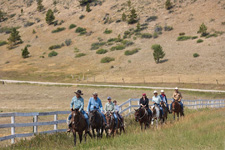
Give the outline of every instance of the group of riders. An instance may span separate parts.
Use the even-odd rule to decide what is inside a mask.
[[[122,122],[122,117],[119,113],[119,105],[118,107],[117,102],[115,99],[112,103],[112,99],[111,96],[107,97],[108,102],[105,105],[105,109],[103,112],[103,108],[101,100],[98,96],[98,93],[94,92],[92,97],[89,100],[87,108],[87,112],[84,111],[84,100],[82,97],[83,94],[81,90],[77,90],[76,92],[73,92],[77,95],[73,97],[70,106],[72,112],[74,109],[78,109],[81,114],[83,114],[84,117],[89,127],[90,124],[88,115],[91,111],[96,110],[99,112],[103,119],[106,127],[107,129],[107,125],[106,118],[104,112],[108,112],[112,113],[117,125],[119,119],[119,122]],[[178,88],[176,87],[172,97],[173,99],[174,100],[170,105],[170,110],[169,108],[166,95],[164,91],[165,90],[161,90],[161,94],[159,96],[157,91],[153,91],[154,96],[152,97],[152,101],[154,104],[154,106],[158,106],[160,110],[160,114],[162,117],[163,113],[163,110],[161,106],[161,101],[162,103],[163,101],[167,108],[167,112],[171,113],[172,105],[173,102],[178,101],[181,107],[182,113],[183,111],[183,105],[181,101],[182,97],[181,93],[180,93]],[[149,108],[149,99],[148,99],[146,94],[144,92],[141,99],[140,97],[139,105],[140,103],[140,108],[143,107],[146,109],[149,115],[152,115],[152,111]],[[70,132],[70,128],[71,124],[70,121],[72,117],[71,113],[68,118],[67,122],[69,129],[66,131]]]

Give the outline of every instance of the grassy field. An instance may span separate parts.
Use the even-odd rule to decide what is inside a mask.
[[[103,137],[103,139],[99,140],[87,138],[87,143],[77,144],[77,149],[116,149],[161,149],[208,149],[223,150],[225,142],[225,108],[222,109],[210,109],[190,110],[186,109],[186,116],[178,122],[168,121],[166,125],[161,126],[157,129],[152,127],[145,131],[140,132],[140,128],[138,123],[134,122],[134,118],[128,118],[126,121],[126,134],[118,135],[113,138],[107,138]],[[74,149],[73,144],[73,139],[72,134],[60,133],[55,134],[47,135],[39,135],[35,137],[30,140],[24,140],[20,141],[14,145],[1,149],[7,150],[10,149],[40,149],[44,150],[51,149]],[[171,114],[169,119],[171,121]]]

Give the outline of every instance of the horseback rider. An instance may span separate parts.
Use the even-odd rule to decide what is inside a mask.
[[[166,104],[167,110],[170,114],[171,113],[168,106],[166,94],[165,94],[164,90],[161,90],[161,94],[160,97],[162,101]]]
[[[160,103],[162,100],[158,94],[156,90],[153,92],[154,94],[153,98],[152,96],[152,101],[154,104],[155,106],[157,103],[158,108],[159,106],[160,112],[160,119],[163,115],[163,110],[160,104]]]
[[[115,113],[114,105],[112,101],[111,102],[111,97],[109,97],[111,96],[107,97],[108,102],[105,104],[105,112],[112,112],[115,120],[116,122],[116,126],[118,123],[118,119],[116,114]]]
[[[140,105],[140,108],[143,107],[147,110],[149,116],[153,115],[152,114],[151,110],[149,108],[149,100],[146,95],[146,93],[143,93],[142,95],[142,99],[141,97],[139,101]]]
[[[182,96],[180,92],[178,91],[178,87],[176,87],[172,97],[173,99],[173,101],[170,105],[170,111],[172,108],[172,104],[174,101],[178,101],[181,107],[182,113],[183,111],[183,103],[181,102]]]
[[[114,105],[114,109],[115,113],[117,116],[119,121],[122,122],[123,118],[122,117],[119,113],[120,109],[118,105],[117,106],[117,101],[115,100],[113,101]]]
[[[98,98],[98,94],[99,93],[95,92],[93,93],[93,97],[90,97],[89,102],[87,107],[87,111],[88,113],[93,110],[96,110],[94,109],[98,110],[98,111],[102,116],[104,120],[105,126],[107,124],[105,116],[103,113],[103,110],[102,103],[99,97]]]
[[[76,109],[79,109],[79,113],[80,111],[82,115],[83,114],[88,125],[88,129],[89,127],[89,122],[87,113],[83,110],[84,106],[84,99],[80,96],[84,94],[82,92],[81,90],[77,90],[77,92],[73,92],[77,95],[73,97],[70,105],[71,111],[73,111],[73,106],[75,110]],[[66,131],[68,132],[72,131],[70,129],[71,124],[70,121],[72,117],[72,113],[71,112],[68,118],[67,122],[69,129]]]

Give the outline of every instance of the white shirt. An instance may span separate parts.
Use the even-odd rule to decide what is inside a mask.
[[[118,105],[114,105],[114,110],[119,112],[120,109]]]
[[[161,100],[162,101],[159,95],[157,96],[153,96],[152,98],[152,102],[159,104],[160,104]]]

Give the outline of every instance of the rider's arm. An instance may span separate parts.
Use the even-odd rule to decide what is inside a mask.
[[[101,112],[103,112],[103,108],[100,98],[99,100],[99,105]]]
[[[107,108],[107,102],[105,105],[105,111],[106,113],[108,109]]]
[[[81,98],[81,105],[79,109],[79,111],[82,111],[84,107],[84,100],[85,99]]]
[[[87,108],[87,112],[91,111],[90,110],[91,103],[91,99],[90,97]]]
[[[72,99],[70,105],[71,111],[73,108],[74,102],[72,97]]]

